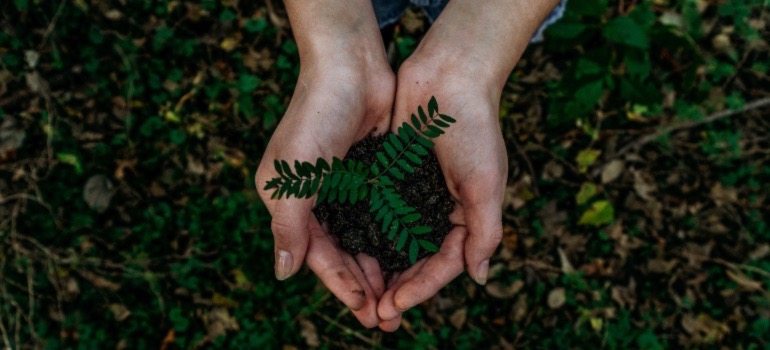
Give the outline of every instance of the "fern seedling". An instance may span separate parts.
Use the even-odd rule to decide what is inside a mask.
[[[323,158],[318,158],[315,163],[295,161],[291,164],[284,160],[274,160],[274,167],[279,176],[268,181],[264,189],[273,191],[271,198],[311,198],[316,195],[316,203],[348,203],[352,205],[367,199],[370,212],[381,226],[381,231],[390,240],[396,242],[396,250],[400,252],[407,248],[410,262],[415,263],[421,249],[436,253],[439,249],[435,244],[420,237],[433,231],[432,227],[417,224],[422,217],[415,208],[410,206],[396,190],[394,181],[405,180],[405,174],[415,173],[414,167],[423,164],[423,160],[434,146],[433,140],[443,134],[456,120],[447,115],[441,114],[435,97],[431,97],[427,106],[427,114],[422,105],[418,107],[417,114],[412,114],[409,122],[404,122],[395,133],[389,134],[380,151],[376,152],[377,161],[371,164],[353,160],[344,161],[336,157],[332,159],[331,164]]]

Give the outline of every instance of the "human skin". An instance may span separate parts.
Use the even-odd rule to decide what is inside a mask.
[[[272,193],[262,190],[268,180],[278,175],[273,168],[273,160],[294,160],[314,162],[318,158],[344,157],[351,145],[370,134],[382,134],[389,128],[395,89],[395,76],[388,63],[370,0],[317,0],[313,1],[287,0],[285,3],[299,51],[301,63],[299,77],[292,99],[267,148],[257,171],[255,180],[261,197],[272,216],[271,226],[275,241],[275,270],[277,279],[283,280],[295,274],[305,262],[321,280],[353,313],[365,327],[375,327],[381,322],[376,313],[377,304],[384,290],[384,281],[376,259],[363,255],[353,257],[340,249],[325,227],[320,224],[312,212],[313,199],[269,199]]]
[[[404,123],[417,107],[435,95],[442,113],[455,117],[459,121],[436,141],[435,151],[450,192],[456,204],[450,219],[454,226],[438,253],[417,263],[391,280],[378,305],[378,315],[382,322],[379,327],[386,331],[396,331],[403,312],[428,299],[465,270],[479,284],[485,284],[488,278],[489,260],[502,239],[502,204],[508,170],[506,150],[499,125],[499,103],[505,82],[540,24],[560,1],[556,0],[531,1],[525,0],[451,0],[412,54],[403,64],[398,72],[392,129]]]
[[[364,326],[396,331],[404,311],[428,299],[465,270],[480,284],[486,284],[490,258],[499,244],[502,234],[502,202],[507,173],[507,157],[498,122],[499,101],[504,83],[538,26],[559,1],[493,0],[452,0],[431,28],[414,53],[400,68],[397,82],[387,63],[375,17],[369,0],[285,0],[287,9],[299,50],[301,65],[299,79],[290,105],[271,139],[256,175],[257,188],[271,214],[276,256],[276,278],[283,280],[296,273],[304,260],[323,282],[353,313]],[[272,166],[274,159],[293,159],[312,162],[318,158],[343,157],[353,143],[372,133],[381,133],[406,121],[418,105],[424,105],[431,96],[436,96],[442,113],[454,116],[459,122],[437,140],[435,150],[456,206],[450,218],[455,227],[448,235],[438,253],[393,276],[386,287],[377,261],[364,255],[353,257],[342,251],[312,213],[312,200],[285,199],[273,201],[263,188],[269,179],[278,176]]]

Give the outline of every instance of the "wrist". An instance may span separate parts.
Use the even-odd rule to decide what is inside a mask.
[[[367,64],[386,60],[385,50],[370,0],[349,0],[345,1],[331,0],[317,0],[313,1],[299,0],[286,0],[285,2],[294,37],[297,43],[300,59],[303,64],[330,62],[335,62],[339,65],[351,64],[362,62]]]

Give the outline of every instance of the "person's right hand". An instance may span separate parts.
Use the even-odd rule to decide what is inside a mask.
[[[301,67],[298,81],[290,104],[268,145],[256,174],[256,186],[272,217],[271,226],[275,241],[275,272],[278,279],[283,280],[295,274],[304,260],[321,280],[354,314],[363,325],[372,328],[380,323],[376,310],[378,301],[384,291],[383,277],[376,259],[363,255],[353,257],[339,248],[335,240],[312,213],[313,199],[271,199],[272,191],[263,190],[269,179],[279,176],[274,168],[274,160],[315,162],[320,156],[330,162],[333,157],[343,158],[352,144],[371,134],[380,134],[388,131],[395,88],[395,77],[388,64],[371,5],[368,0],[341,3],[335,0],[308,3],[285,1],[300,53]]]

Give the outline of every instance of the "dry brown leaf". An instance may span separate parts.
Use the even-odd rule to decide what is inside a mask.
[[[554,289],[548,294],[547,301],[548,306],[553,309],[557,309],[562,307],[566,302],[566,291],[563,287],[559,287]]]
[[[743,290],[751,292],[764,290],[761,282],[755,281],[751,279],[743,273],[738,272],[734,272],[730,270],[726,271],[727,276],[737,284]]]
[[[506,286],[499,282],[494,282],[488,283],[485,287],[486,292],[491,296],[495,298],[502,299],[507,299],[511,298],[517,294],[524,286],[524,282],[521,280],[517,280],[510,285]]]
[[[603,184],[611,182],[618,178],[624,169],[625,163],[621,160],[615,159],[603,167],[601,174],[601,180]]]
[[[320,342],[318,334],[316,327],[312,322],[304,318],[299,320],[302,329],[300,334],[303,338],[308,346],[314,348],[320,346]]]
[[[87,182],[84,188],[84,199],[90,208],[102,214],[107,209],[114,194],[112,182],[104,175],[93,175]]]
[[[114,303],[109,305],[109,310],[113,313],[115,320],[119,322],[123,321],[128,318],[131,314],[130,310],[124,305],[122,304]]]
[[[467,307],[463,307],[455,311],[450,317],[450,322],[456,329],[460,329],[465,325],[467,318]]]

